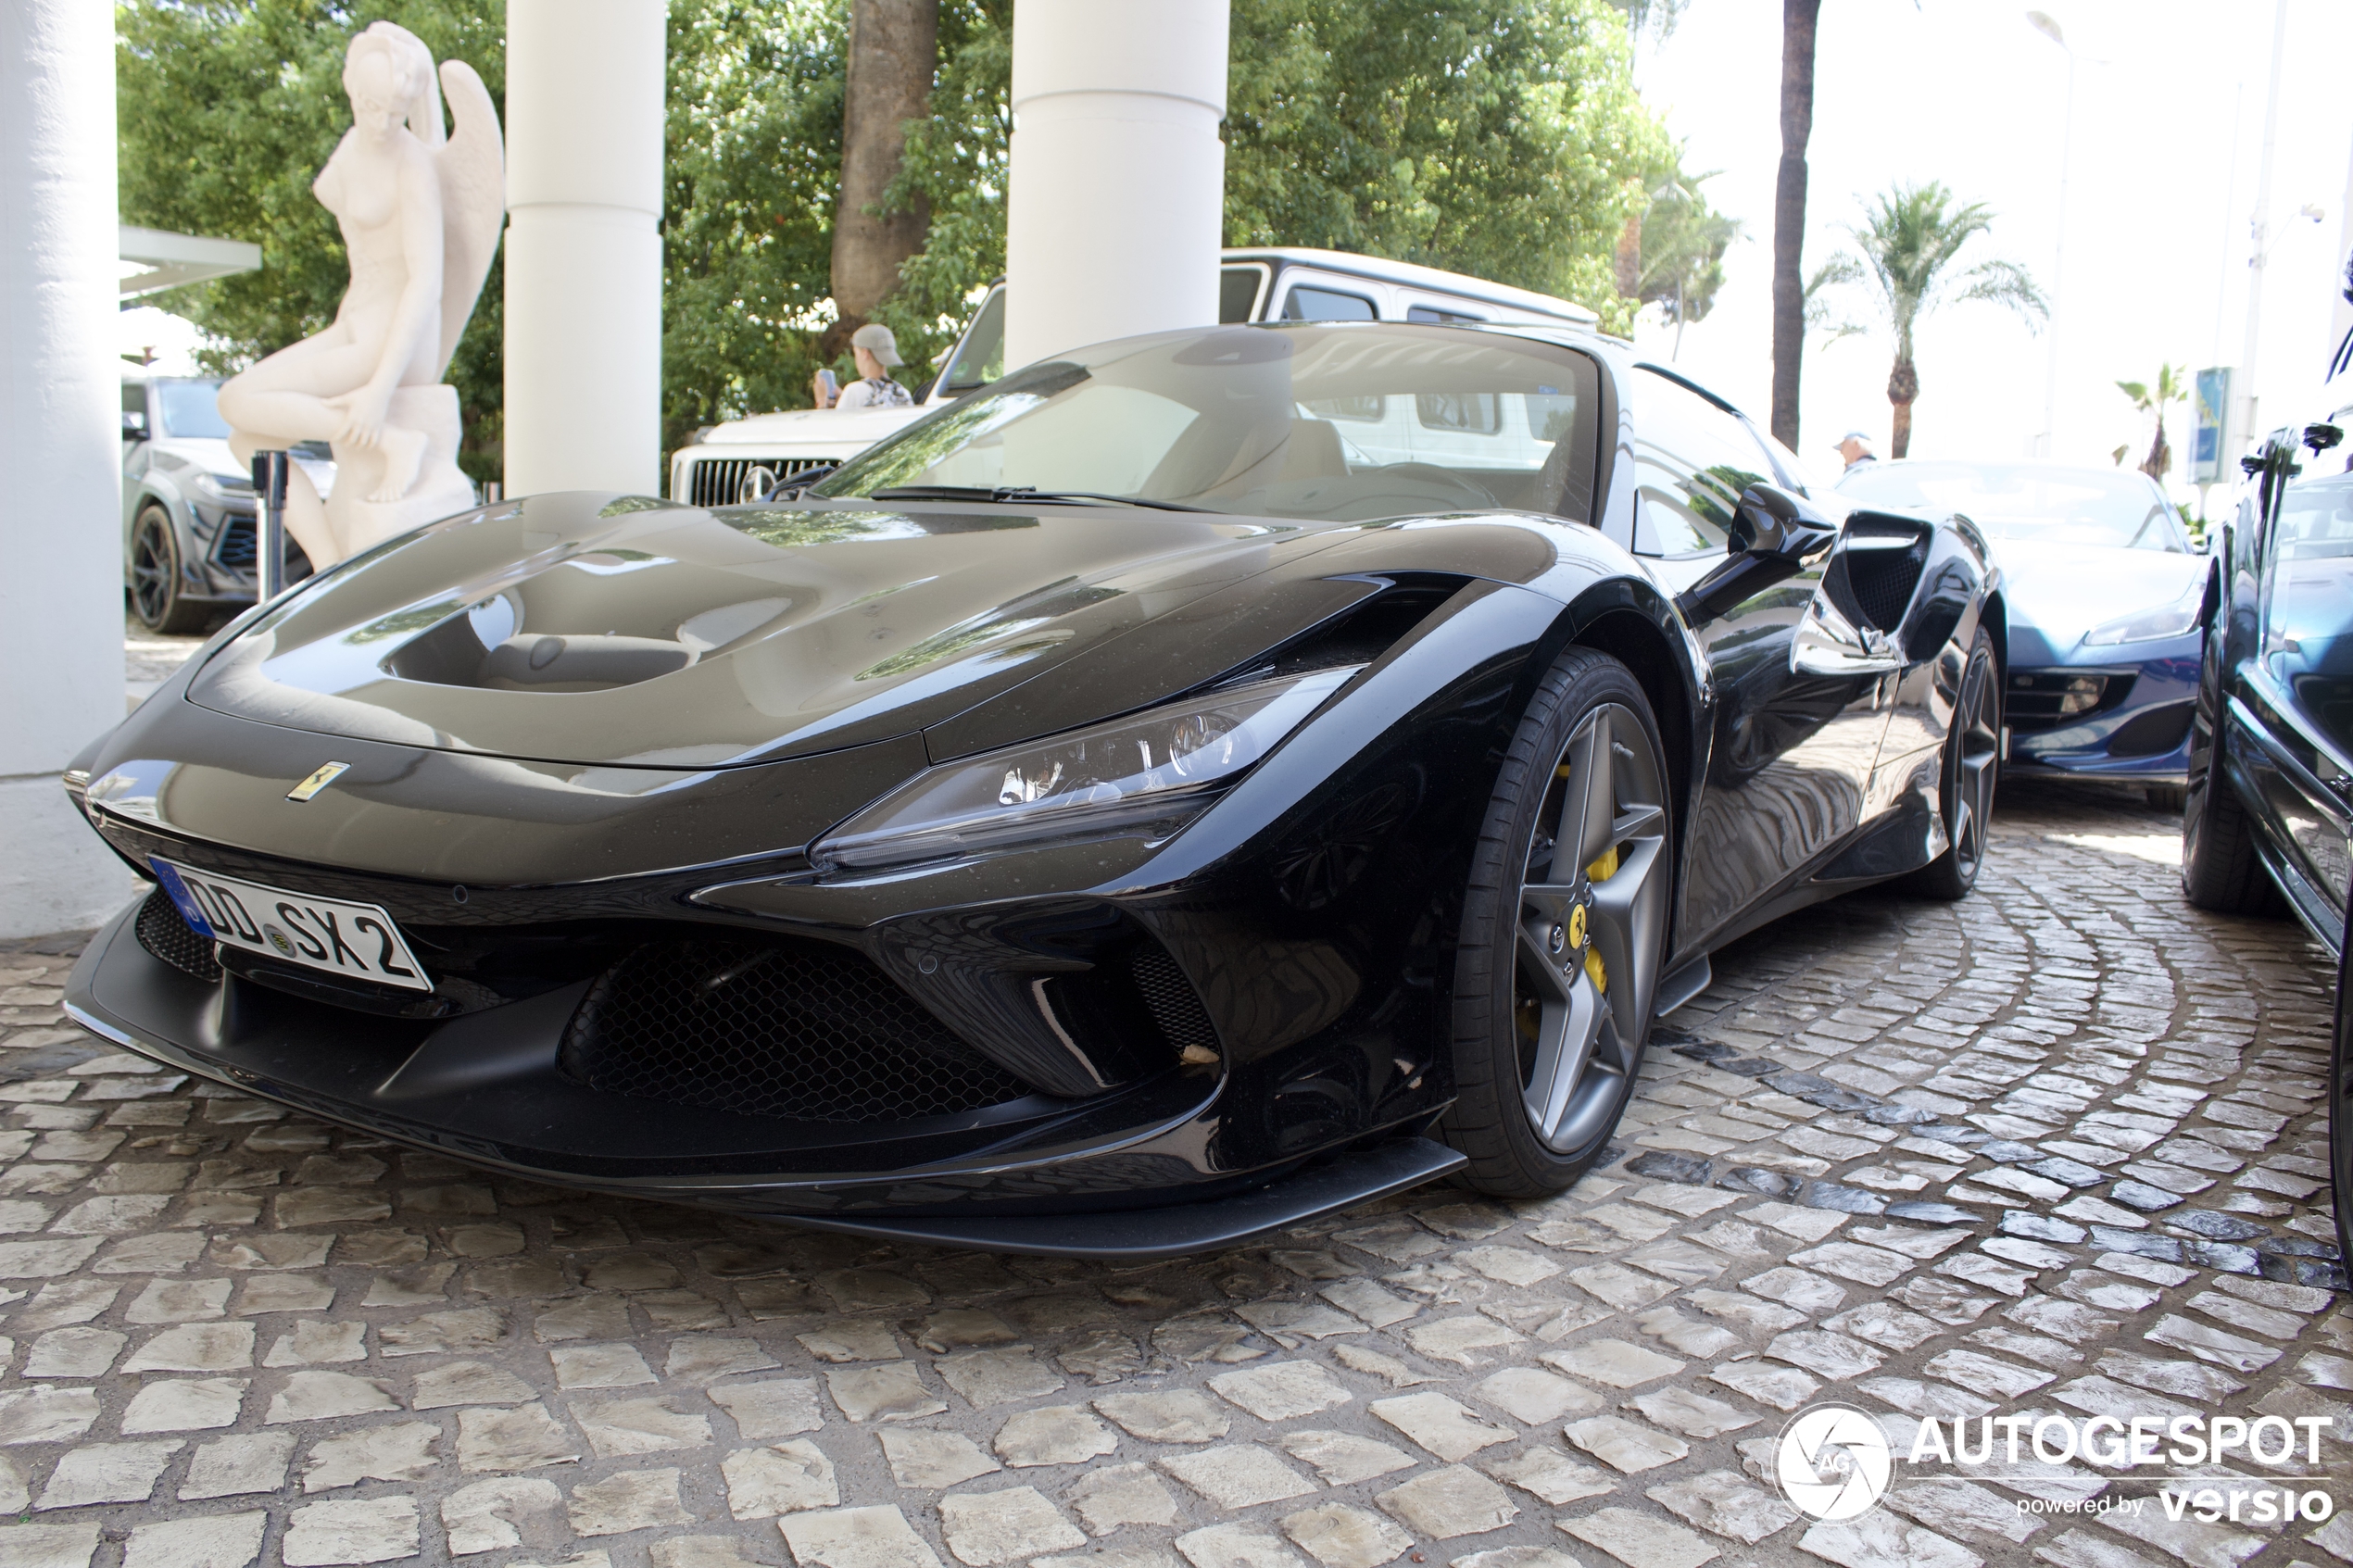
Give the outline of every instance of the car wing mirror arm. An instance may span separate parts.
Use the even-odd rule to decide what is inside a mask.
[[[1715,620],[1745,600],[1804,570],[1835,543],[1838,525],[1807,500],[1781,487],[1759,483],[1743,491],[1730,527],[1727,558],[1676,599],[1688,623],[1697,626]]]

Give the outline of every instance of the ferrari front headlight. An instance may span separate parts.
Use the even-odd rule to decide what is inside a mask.
[[[1137,715],[935,768],[862,810],[812,847],[810,860],[820,872],[868,872],[1057,843],[1114,836],[1166,837],[1193,819],[1362,667],[1349,666],[1239,685]]]
[[[2160,608],[2140,611],[2108,621],[2088,633],[2083,639],[2085,646],[2110,646],[2119,644],[2162,640],[2181,636],[2196,629],[2203,607],[2205,588],[2203,581],[2194,584],[2182,598]]]

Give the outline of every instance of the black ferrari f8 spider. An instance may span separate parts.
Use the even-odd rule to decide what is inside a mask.
[[[1336,323],[1201,329],[1111,343],[1032,366],[948,405],[798,495],[714,510],[606,494],[550,494],[454,515],[337,566],[231,625],[69,775],[90,822],[156,889],[100,933],[70,981],[73,1015],[127,1048],[333,1121],[552,1183],[717,1206],[869,1235],[1020,1250],[1148,1256],[1218,1246],[1455,1171],[1488,1194],[1557,1192],[1608,1152],[1654,1019],[1705,985],[1711,948],[1818,899],[1898,876],[1949,899],[1975,879],[1999,763],[2004,625],[1998,576],[1969,521],[1844,508],[1730,405],[1607,339],[1555,329]]]

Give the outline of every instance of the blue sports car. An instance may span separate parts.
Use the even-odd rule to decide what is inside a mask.
[[[2008,583],[2006,675],[2007,771],[2015,776],[2057,773],[2143,785],[2152,805],[2178,809],[2187,775],[2189,734],[2197,685],[2209,561],[2193,549],[2162,490],[2140,471],[2021,463],[1904,461],[1858,466],[1838,483],[1840,492],[1870,508],[1969,516],[1991,541]]]

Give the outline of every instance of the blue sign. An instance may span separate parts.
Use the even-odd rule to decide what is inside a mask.
[[[2201,485],[2225,482],[2223,443],[2226,437],[2232,371],[2229,368],[2210,368],[2198,371],[2196,378],[2195,421],[2189,465],[2191,482]]]

